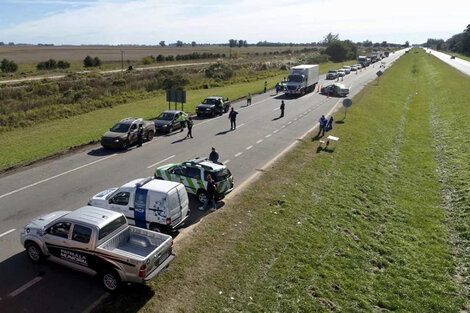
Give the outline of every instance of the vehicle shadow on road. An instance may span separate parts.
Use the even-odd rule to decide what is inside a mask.
[[[88,152],[87,155],[94,156],[102,157],[103,156],[107,156],[118,153],[124,153],[128,150],[112,149],[108,149],[101,147],[99,148],[93,149]]]
[[[145,285],[129,284],[131,285],[125,285],[120,288],[120,290],[112,294],[105,299],[105,301],[101,301],[90,313],[94,313],[111,312],[108,307],[111,303],[115,306],[125,308],[125,312],[136,312],[140,311],[151,298],[155,296],[155,292],[153,291],[151,287]],[[122,305],[116,305],[116,303],[120,303]]]

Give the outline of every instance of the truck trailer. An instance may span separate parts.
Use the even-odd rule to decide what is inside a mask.
[[[315,90],[315,87],[319,80],[319,65],[300,65],[298,66],[292,67],[289,75],[287,78],[285,93],[286,96],[293,95],[302,95],[309,92]]]

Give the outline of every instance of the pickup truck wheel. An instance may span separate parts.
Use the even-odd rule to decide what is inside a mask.
[[[151,129],[147,134],[147,141],[151,141],[152,140],[154,136],[154,133]]]
[[[207,197],[207,194],[205,190],[201,189],[197,191],[197,197],[198,201],[202,204],[204,204]]]
[[[101,278],[102,282],[104,286],[107,290],[112,292],[116,291],[119,287],[120,283],[120,278],[118,274],[114,271],[110,270],[106,270],[102,273]]]
[[[226,106],[224,110],[224,113],[227,113],[229,110],[229,106]]]
[[[39,263],[43,261],[44,260],[44,256],[41,250],[37,244],[31,242],[26,245],[26,250],[28,257],[31,261],[35,263]]]

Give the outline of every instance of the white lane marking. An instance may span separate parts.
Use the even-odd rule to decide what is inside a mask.
[[[151,168],[157,165],[170,159],[176,156],[174,155],[171,156],[166,158],[147,167],[147,169]]]
[[[292,123],[292,121],[290,121],[286,124],[288,125]]]
[[[7,298],[11,298],[16,296],[18,295],[41,280],[42,280],[43,277],[41,276],[37,276],[37,277],[33,279],[19,288],[12,292],[7,296]]]
[[[279,108],[275,108],[273,111],[279,110]]]
[[[225,164],[228,164],[230,161],[231,160],[226,160],[221,163]]]
[[[287,125],[282,125],[281,128],[285,128],[286,126]]]
[[[0,238],[6,235],[15,231],[17,229],[11,229],[7,231],[1,234],[0,233]]]
[[[268,138],[272,135],[270,134],[269,134],[264,137],[267,138]]]
[[[0,199],[32,187],[59,177],[73,172],[89,166],[103,161],[118,155],[118,153],[116,153],[111,155],[95,161],[86,164],[67,171],[42,180],[37,182],[20,188],[7,193],[0,196]]]
[[[279,130],[280,129],[277,129],[273,131],[273,134],[277,133]]]
[[[245,123],[241,123],[243,124],[237,125],[237,128],[239,128],[245,125]]]
[[[262,142],[264,140],[262,139],[259,140],[255,143],[258,144]]]
[[[240,152],[234,155],[236,156],[233,157],[237,157],[243,154],[242,153],[242,152]]]
[[[253,146],[254,145],[251,145],[247,147],[246,150],[250,150]]]
[[[297,121],[298,119],[299,118],[295,118],[294,121]]]

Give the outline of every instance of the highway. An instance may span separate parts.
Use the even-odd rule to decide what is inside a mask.
[[[59,158],[42,162],[7,175],[0,177],[0,278],[0,312],[87,312],[108,295],[99,283],[88,276],[52,263],[34,265],[28,259],[19,241],[19,234],[25,224],[37,216],[56,210],[73,210],[86,204],[89,198],[100,191],[113,186],[119,186],[134,178],[152,176],[157,167],[169,163],[180,162],[199,156],[208,156],[211,147],[215,147],[220,156],[219,160],[228,166],[234,177],[235,188],[245,182],[267,163],[303,136],[316,125],[321,115],[330,113],[335,107],[341,107],[342,98],[327,97],[316,92],[297,98],[288,98],[269,89],[266,94],[254,95],[251,106],[246,106],[245,100],[232,103],[238,113],[236,130],[230,132],[230,122],[226,115],[210,119],[195,119],[193,130],[194,139],[185,139],[186,132],[175,132],[169,135],[161,135],[139,148],[134,147],[126,151],[111,151],[103,149],[98,145],[88,146],[75,153]],[[350,99],[376,77],[380,61],[357,74],[353,72],[345,77],[342,83],[350,87]],[[190,196],[191,219],[186,225],[193,225],[206,214],[218,214],[198,211],[195,197]],[[402,49],[383,60],[388,67],[403,54]],[[285,116],[279,119],[281,99],[286,103]],[[326,80],[323,74],[318,85],[325,86],[334,82]],[[218,209],[224,209],[224,200],[218,203]]]
[[[425,50],[429,52],[430,50],[432,55],[436,57],[442,61],[455,68],[465,74],[469,76],[470,76],[470,62],[457,57],[455,59],[451,59],[451,58],[450,54],[443,53],[441,52],[426,48]]]

